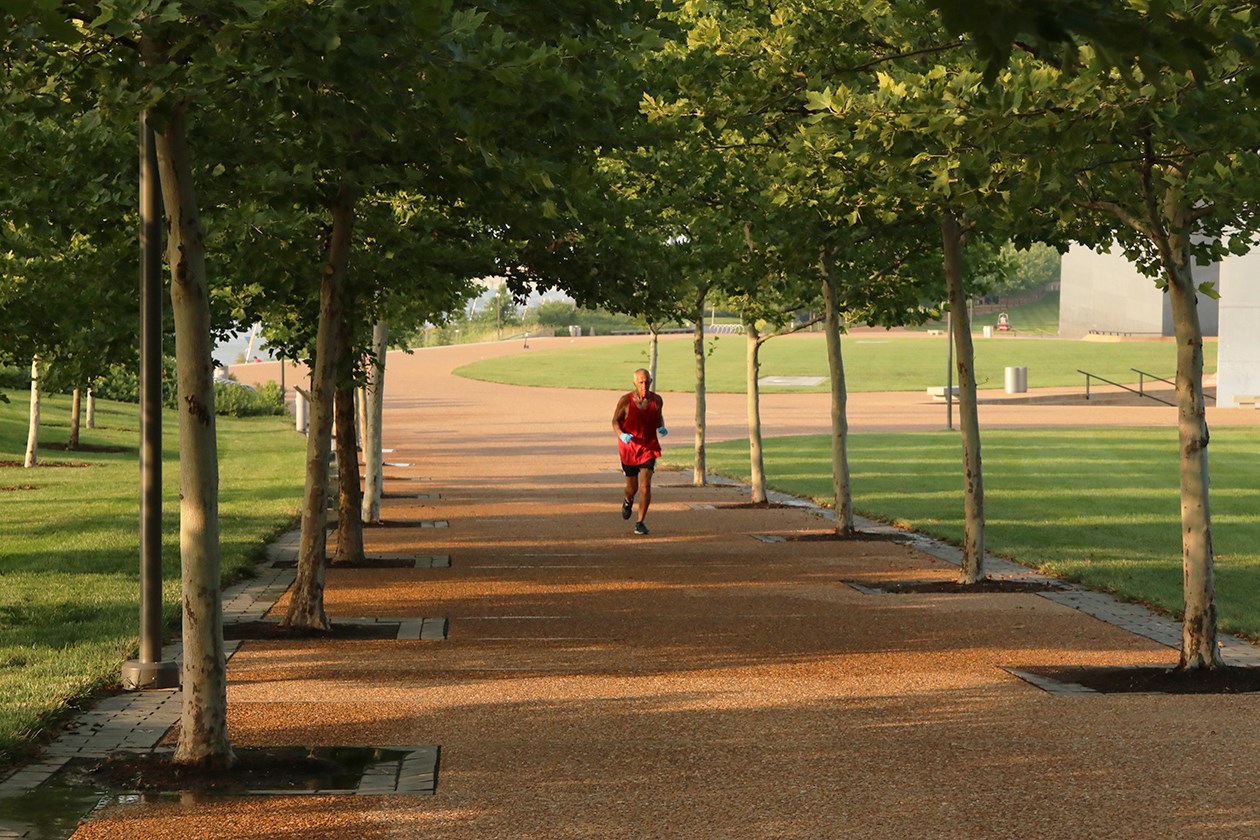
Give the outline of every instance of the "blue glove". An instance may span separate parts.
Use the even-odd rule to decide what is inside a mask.
[[[658,428],[657,433],[659,437],[663,437],[668,436],[669,433],[666,427],[662,426]]]
[[[622,432],[619,436],[620,440],[624,443],[628,444],[632,441],[633,437],[630,433]]]

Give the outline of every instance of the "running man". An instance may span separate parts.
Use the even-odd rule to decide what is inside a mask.
[[[619,454],[626,480],[622,508],[622,518],[628,520],[634,509],[634,499],[642,487],[634,533],[642,536],[649,533],[644,521],[651,503],[651,481],[657,458],[662,454],[659,438],[668,435],[663,419],[663,401],[660,395],[650,390],[651,378],[647,370],[639,369],[634,372],[635,390],[622,396],[618,401],[612,420],[612,426],[619,439]]]

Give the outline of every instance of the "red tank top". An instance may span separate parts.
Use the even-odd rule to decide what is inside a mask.
[[[636,401],[636,394],[632,392],[629,397],[626,417],[621,422],[622,429],[635,437],[629,444],[619,441],[619,451],[622,463],[630,465],[639,465],[661,456],[661,449],[657,434],[657,430],[661,424],[661,406],[654,394],[649,394],[645,408],[640,408]]]

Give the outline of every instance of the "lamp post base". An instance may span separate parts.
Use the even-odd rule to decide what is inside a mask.
[[[179,687],[181,679],[180,665],[174,661],[164,661],[147,663],[134,660],[124,662],[122,669],[122,687],[126,690],[166,689]]]

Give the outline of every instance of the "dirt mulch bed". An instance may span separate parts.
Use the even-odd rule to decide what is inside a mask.
[[[378,528],[421,527],[423,522],[431,522],[433,519],[412,519],[410,520],[383,520],[376,522],[365,522],[363,526],[365,529]]]
[[[87,776],[112,789],[136,791],[188,791],[200,793],[236,793],[251,790],[297,790],[333,788],[335,779],[346,774],[346,768],[338,762],[289,748],[235,748],[237,762],[229,769],[201,768],[175,764],[170,755],[149,753],[112,755],[84,769]]]
[[[890,594],[909,594],[932,593],[960,594],[997,593],[1034,593],[1059,590],[1063,587],[1056,583],[1048,583],[994,579],[987,579],[973,584],[962,584],[955,581],[857,581],[853,582],[858,586]]]
[[[36,464],[34,468],[58,468],[62,467],[71,468],[86,468],[94,465],[83,462],[47,461],[41,461]],[[0,468],[8,467],[17,468],[24,468],[24,461],[5,460],[0,462]]]
[[[1229,666],[1210,670],[1184,671],[1156,666],[1102,666],[1048,667],[1021,667],[1020,670],[1061,683],[1075,683],[1102,693],[1219,694],[1228,694],[1260,692],[1260,668]]]
[[[136,452],[138,448],[125,446],[111,445],[101,445],[80,444],[71,450],[67,444],[41,444],[39,448],[49,450],[90,453],[123,453]]]
[[[713,507],[717,509],[758,509],[762,510],[773,509],[792,509],[803,510],[808,509],[802,506],[776,502],[745,502],[743,503],[734,503],[714,504]]]
[[[329,561],[326,566],[327,570],[346,569],[381,569],[414,568],[417,560],[413,557],[373,557],[363,561],[341,562]],[[271,567],[276,568],[294,569],[298,567],[296,559],[286,561],[274,561]]]
[[[35,485],[17,485],[13,486],[0,486],[0,492],[7,492],[28,491],[37,490],[40,488]]]
[[[331,622],[330,628],[326,631],[303,627],[287,627],[272,621],[253,621],[224,623],[224,640],[296,640],[319,639],[344,640],[369,640],[396,639],[399,631],[399,622],[364,624]]]
[[[785,542],[827,542],[831,541],[844,542],[891,542],[905,544],[910,543],[910,538],[899,534],[867,533],[862,532],[846,535],[838,534],[833,531],[826,531],[785,536]]]

